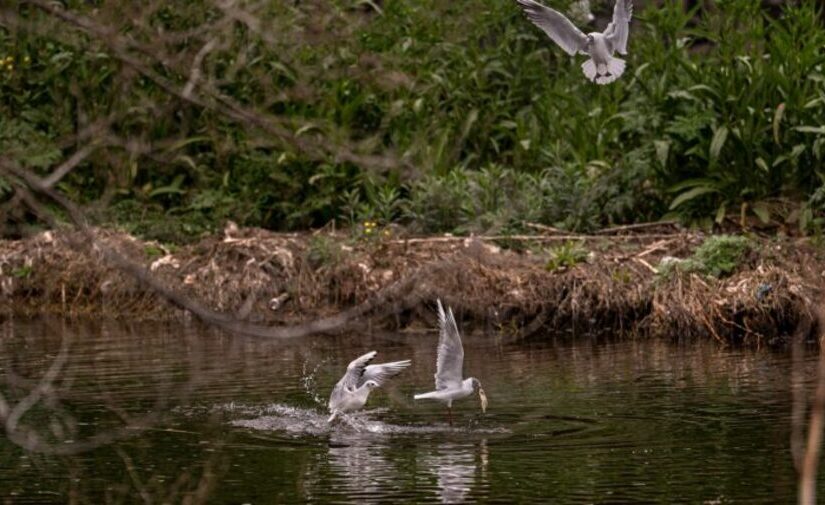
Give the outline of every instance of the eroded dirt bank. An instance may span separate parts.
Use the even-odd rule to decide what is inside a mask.
[[[399,238],[400,230],[374,230],[354,236],[348,233],[280,234],[257,229],[230,229],[192,245],[172,248],[109,230],[94,230],[98,246],[76,231],[45,232],[24,240],[0,242],[0,309],[9,314],[101,315],[134,318],[180,317],[183,312],[155,291],[106,259],[100,246],[116,250],[133,263],[142,265],[153,277],[183,295],[234,319],[267,324],[293,324],[334,314],[382,294],[383,302],[360,317],[362,323],[389,328],[432,324],[432,301],[439,296],[455,307],[465,326],[499,331],[511,338],[528,338],[547,329],[576,332],[618,332],[675,337],[698,336],[771,345],[785,341],[816,306],[825,269],[825,253],[805,240],[752,238],[727,272],[710,275],[705,271],[678,267],[689,263],[707,236],[665,226],[637,231],[620,230],[593,236],[567,236],[552,231],[540,236],[469,238],[448,237]]]

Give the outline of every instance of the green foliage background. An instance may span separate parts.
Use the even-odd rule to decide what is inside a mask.
[[[45,175],[79,146],[66,140],[95,119],[118,116],[111,129],[122,142],[105,143],[58,185],[62,191],[90,208],[98,219],[156,239],[180,240],[221,227],[225,220],[282,230],[321,226],[329,222],[401,222],[423,232],[518,231],[525,221],[578,230],[672,216],[705,226],[753,217],[808,232],[820,230],[825,194],[825,73],[825,28],[821,6],[810,0],[768,14],[756,0],[724,0],[708,11],[684,11],[678,1],[636,8],[625,75],[613,85],[597,86],[585,80],[579,67],[584,58],[569,58],[523,17],[515,3],[462,0],[283,2],[254,3],[259,32],[236,19],[201,64],[216,92],[281,123],[292,135],[395,160],[382,169],[329,157],[312,156],[270,132],[233,120],[212,106],[182,100],[143,76],[136,77],[111,46],[28,4],[14,9],[17,21],[0,27],[0,152]],[[173,2],[156,9],[123,0],[98,3],[71,1],[65,7],[138,42],[151,43],[153,33],[182,33],[219,20],[225,15],[211,1]],[[186,85],[192,61],[205,40],[190,34],[164,46],[170,58],[142,62],[180,89]],[[613,6],[594,1],[594,8],[604,21]],[[9,182],[0,180],[0,198],[10,199]],[[151,155],[134,149],[135,142],[150,147]]]

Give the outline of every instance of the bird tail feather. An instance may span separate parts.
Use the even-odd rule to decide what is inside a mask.
[[[595,81],[597,73],[596,68],[596,63],[591,59],[587,59],[581,66],[584,74],[588,80]]]
[[[594,81],[598,84],[603,85],[611,83],[617,80],[623,73],[625,69],[625,61],[619,58],[611,58],[608,61],[607,67],[606,69],[607,73],[597,75]]]
[[[608,70],[610,74],[617,78],[623,74],[625,70],[626,65],[624,60],[620,58],[616,58],[612,57],[608,62]]]

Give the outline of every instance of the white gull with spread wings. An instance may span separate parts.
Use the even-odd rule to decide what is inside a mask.
[[[590,55],[590,58],[582,64],[582,70],[588,79],[598,84],[609,84],[622,75],[625,69],[625,61],[612,55],[616,52],[626,56],[630,22],[632,15],[632,0],[616,0],[612,20],[603,33],[595,32],[585,34],[560,12],[540,4],[533,0],[516,0],[532,23],[541,29],[568,54],[572,56],[578,53]]]
[[[450,424],[452,424],[451,406],[453,401],[469,396],[477,390],[481,403],[482,412],[486,411],[487,399],[479,381],[475,378],[463,379],[463,365],[464,351],[452,309],[448,308],[446,314],[439,298],[437,302],[438,308],[438,316],[440,332],[437,357],[437,369],[435,375],[435,391],[415,395],[414,400],[431,399],[445,403],[448,409]]]
[[[372,389],[382,386],[388,380],[410,366],[410,360],[405,360],[387,363],[370,365],[369,363],[377,356],[377,351],[371,351],[350,362],[344,375],[335,386],[330,396],[328,407],[331,413],[328,423],[334,421],[339,414],[360,410],[365,404]]]

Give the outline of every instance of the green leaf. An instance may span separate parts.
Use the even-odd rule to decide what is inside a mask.
[[[799,230],[804,233],[807,232],[811,222],[813,221],[813,212],[810,205],[805,204],[800,211],[799,224]]]
[[[33,267],[25,265],[11,271],[11,276],[18,278],[26,278],[30,276],[33,272]]]
[[[198,136],[194,137],[191,137],[180,140],[171,144],[164,149],[168,152],[180,149],[194,143],[208,142],[211,138],[204,136]]]
[[[467,137],[478,118],[479,114],[479,109],[472,109],[467,116],[462,127],[461,139],[463,139]]]
[[[817,160],[821,160],[822,147],[825,143],[825,137],[819,137],[814,141],[812,149],[814,155]]]
[[[716,213],[715,220],[716,224],[720,224],[724,221],[726,214],[726,202],[723,202],[718,208]]]
[[[654,146],[657,158],[661,165],[664,166],[667,164],[667,161],[671,144],[670,141],[662,140],[654,140]]]
[[[172,183],[166,186],[160,187],[153,190],[149,193],[149,197],[153,197],[166,194],[181,194],[184,192],[181,188],[184,179],[184,175],[178,175],[173,181]]]
[[[813,133],[823,135],[825,135],[825,126],[798,126],[793,129],[798,132],[807,133]]]
[[[706,186],[697,186],[690,190],[680,194],[674,199],[669,207],[670,211],[687,202],[705,194],[717,192],[719,191],[714,187]]]
[[[319,126],[311,123],[308,123],[300,128],[295,132],[295,136],[298,137],[313,130],[321,131],[319,130],[321,130]]]
[[[807,102],[803,107],[804,109],[813,108],[818,106],[822,103],[825,102],[825,98],[824,100],[823,97],[818,97]]]
[[[769,207],[767,203],[762,201],[754,203],[751,207],[754,213],[760,220],[764,224],[770,223],[771,215]]]
[[[780,124],[784,115],[785,107],[785,103],[780,103],[777,107],[774,114],[772,126],[775,143],[778,145],[780,144],[779,130]]]
[[[698,102],[699,99],[687,91],[683,90],[675,90],[677,91],[672,91],[667,94],[668,98],[679,99],[684,99]]]
[[[726,126],[721,126],[723,127],[718,128],[714,134],[713,138],[711,142],[709,154],[711,163],[712,162],[716,161],[725,143],[728,136],[729,131]]]
[[[692,91],[705,91],[714,96],[718,96],[718,92],[711,87],[703,84],[700,84],[692,86],[687,90]]]
[[[697,186],[703,186],[716,187],[717,183],[714,179],[708,178],[691,178],[693,179],[688,179],[674,185],[668,188],[668,192],[673,193],[679,192],[685,189],[690,188]]]

